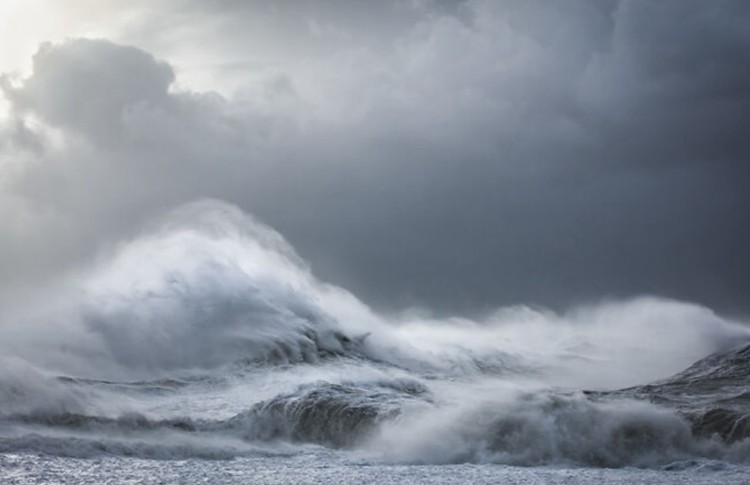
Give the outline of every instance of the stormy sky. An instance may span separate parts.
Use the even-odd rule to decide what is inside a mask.
[[[0,9],[0,255],[0,303],[84,264],[172,208],[204,197],[227,201],[258,217],[284,235],[320,278],[346,287],[377,308],[426,307],[438,312],[478,312],[516,303],[562,308],[603,298],[651,294],[697,302],[726,313],[750,314],[750,3],[745,0],[502,0],[433,1],[429,0],[340,1],[138,0],[4,0]]]

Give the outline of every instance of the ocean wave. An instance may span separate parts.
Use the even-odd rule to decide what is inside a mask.
[[[240,446],[234,447],[226,443],[208,444],[204,442],[179,442],[171,443],[163,436],[158,440],[153,438],[149,441],[142,439],[128,439],[99,436],[74,437],[68,436],[51,436],[43,434],[29,433],[21,436],[9,437],[0,437],[0,453],[18,453],[27,452],[74,458],[94,458],[108,455],[146,459],[169,460],[191,459],[226,460],[254,454],[252,450],[245,450]]]
[[[232,418],[226,424],[232,429],[240,429],[244,438],[252,440],[264,440],[281,439],[314,443],[335,447],[352,447],[366,440],[379,424],[400,414],[408,401],[423,400],[429,393],[426,387],[415,381],[395,381],[384,385],[362,386],[321,383],[304,386],[292,394],[282,395],[257,404],[251,409]]]
[[[436,410],[432,413],[408,417],[390,424],[383,429],[374,446],[383,450],[389,459],[407,463],[498,463],[528,466],[552,464],[604,467],[659,467],[671,462],[695,458],[719,459],[747,463],[750,439],[728,443],[711,435],[703,436],[695,434],[690,422],[674,411],[638,401],[620,400],[594,402],[581,394],[536,393],[525,396],[512,403],[483,403],[460,410]]]
[[[732,349],[750,338],[749,330],[699,305],[651,297],[601,302],[560,313],[520,306],[500,309],[480,318],[437,318],[416,310],[386,316],[373,311],[346,290],[319,281],[278,233],[224,203],[204,202],[182,208],[131,241],[111,250],[92,266],[66,278],[59,294],[0,323],[0,450],[36,450],[43,453],[66,453],[63,441],[69,437],[82,451],[142,456],[236,456],[251,445],[302,446],[306,444],[367,452],[389,461],[415,463],[489,462],[525,465],[563,463],[597,466],[660,466],[672,461],[704,458],[743,461],[748,454],[748,348]],[[201,440],[216,444],[202,449]],[[166,452],[157,451],[162,439]]]
[[[378,461],[401,463],[498,463],[527,466],[554,464],[603,467],[662,467],[674,462],[705,459],[748,464],[750,444],[747,434],[733,435],[745,423],[732,414],[708,412],[701,423],[694,422],[678,412],[643,401],[547,391],[521,393],[500,401],[475,400],[470,394],[461,405],[440,400],[427,385],[417,381],[399,380],[383,385],[376,383],[313,383],[260,402],[227,419],[181,417],[153,418],[136,413],[110,417],[69,413],[6,416],[0,430],[0,452],[32,452],[81,457],[109,454],[164,459],[191,457],[213,459],[243,456],[256,445],[268,444],[274,448],[311,444],[338,449],[357,450]]]
[[[95,264],[63,280],[57,297],[48,297],[0,325],[0,348],[4,355],[17,357],[40,369],[71,377],[124,381],[164,379],[202,369],[211,370],[238,363],[253,365],[284,365],[315,362],[336,355],[357,356],[407,369],[415,373],[442,376],[535,374],[565,385],[614,388],[646,382],[675,373],[695,360],[750,335],[748,331],[697,305],[654,298],[645,298],[580,307],[563,314],[520,306],[502,309],[481,318],[434,318],[416,311],[387,316],[376,313],[344,289],[318,281],[279,234],[231,206],[217,202],[201,202],[181,208],[133,240],[116,247]]]

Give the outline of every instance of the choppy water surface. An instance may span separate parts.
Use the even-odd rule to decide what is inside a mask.
[[[262,483],[392,482],[551,483],[630,483],[634,481],[670,483],[742,483],[750,469],[750,331],[700,306],[652,298],[603,303],[560,314],[522,307],[505,308],[479,319],[436,319],[418,311],[381,316],[344,290],[318,281],[277,233],[220,204],[199,204],[182,209],[156,228],[56,286],[40,290],[38,300],[7,311],[0,333],[0,478],[3,483],[159,482]]]

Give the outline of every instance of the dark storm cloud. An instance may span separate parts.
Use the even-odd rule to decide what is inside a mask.
[[[220,27],[214,33],[223,49],[246,53],[248,84],[231,97],[169,89],[174,77],[170,67],[144,51],[103,41],[78,40],[43,47],[35,57],[33,75],[18,85],[3,84],[17,118],[4,129],[3,158],[20,162],[9,165],[2,217],[13,230],[0,236],[7,250],[1,261],[4,285],[60,268],[133,231],[157,212],[201,196],[223,198],[257,215],[288,237],[319,275],[354,290],[369,301],[388,307],[416,304],[451,312],[512,303],[567,305],[584,299],[650,293],[694,300],[728,311],[747,311],[750,197],[747,193],[749,143],[745,138],[750,116],[750,58],[749,7],[745,1],[581,2],[376,2],[357,8],[332,2],[308,3],[304,8],[260,2],[171,2],[187,20],[204,14]],[[268,50],[257,49],[258,32],[242,31],[243,21],[281,28],[263,31]],[[54,237],[54,244],[28,243]]]

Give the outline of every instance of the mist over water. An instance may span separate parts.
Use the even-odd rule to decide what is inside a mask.
[[[561,313],[519,306],[499,309],[482,317],[432,318],[426,309],[382,315],[345,289],[321,282],[278,233],[230,205],[217,201],[202,201],[184,206],[151,223],[141,234],[100,254],[97,260],[41,290],[34,304],[4,312],[0,332],[0,451],[28,451],[67,456],[125,455],[152,458],[228,458],[265,453],[302,453],[312,445],[390,463],[504,463],[521,465],[566,464],[594,466],[664,466],[681,460],[714,459],[745,464],[750,453],[750,442],[742,432],[724,440],[720,429],[700,434],[695,419],[713,408],[709,399],[703,409],[666,405],[644,395],[610,392],[666,379],[710,354],[730,352],[750,342],[750,330],[699,305],[652,297],[595,303]],[[710,398],[731,409],[731,402],[730,383]],[[710,364],[729,371],[749,363],[737,358]],[[685,392],[698,392],[700,379],[694,378]],[[733,430],[742,424],[744,413],[737,414]]]

